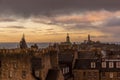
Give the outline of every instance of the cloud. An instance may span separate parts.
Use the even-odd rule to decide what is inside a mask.
[[[9,18],[0,18],[0,22],[15,22],[16,20],[17,19]]]
[[[120,18],[116,17],[111,17],[107,19],[103,25],[109,27],[119,27],[120,25]]]
[[[6,27],[0,27],[3,28],[14,29],[26,29],[26,27],[22,26],[8,26]]]
[[[25,17],[27,17],[33,15],[45,15],[49,16],[57,14],[67,14],[86,10],[100,10],[102,9],[114,11],[112,10],[118,10],[120,9],[119,2],[120,4],[120,0],[1,0],[0,5],[0,9],[1,13],[12,14],[12,13],[14,14],[21,15]]]
[[[24,31],[26,31],[28,31],[30,35],[32,31],[33,32],[37,32],[36,33],[52,35],[57,35],[62,34],[61,31],[64,35],[67,32],[73,33],[77,32],[75,33],[81,32],[86,34],[90,33],[94,34],[93,37],[102,38],[112,36],[115,38],[119,37],[120,31],[119,33],[120,27],[120,5],[119,7],[120,0],[0,0],[0,17],[3,16],[0,19],[0,26],[8,26],[2,28],[7,28],[11,30],[21,29],[20,31],[23,31],[22,29],[28,29]],[[5,23],[3,22],[16,22],[14,23]],[[96,33],[97,31],[102,33]],[[27,27],[24,26],[29,26],[29,28]],[[11,18],[8,17],[10,16]],[[20,25],[22,24],[23,26]],[[18,26],[13,26],[16,25]],[[45,33],[48,32],[50,33]]]
[[[55,29],[52,28],[50,29],[45,29],[48,31],[53,31]]]
[[[106,35],[94,36],[92,34],[91,38],[105,38],[112,37],[107,35]]]
[[[112,35],[110,36],[116,38],[119,37],[120,37],[119,35],[120,33],[119,29],[120,31],[120,17],[114,15],[111,17],[109,17],[104,20],[103,24],[99,25],[102,26],[97,28],[99,29],[96,29],[104,33]]]

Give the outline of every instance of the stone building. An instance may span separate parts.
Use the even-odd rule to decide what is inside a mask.
[[[82,44],[71,43],[69,34],[67,34],[66,41],[61,43],[56,43],[40,50],[36,43],[30,47],[32,48],[28,48],[24,35],[23,36],[19,44],[20,44],[20,47],[19,48],[11,49],[0,49],[0,80],[120,80],[120,46],[118,45],[110,44],[106,44],[98,42],[95,42],[90,39],[90,35],[88,35],[88,41],[91,43],[80,43]]]
[[[0,80],[34,80],[34,77],[30,74],[32,73],[31,68],[31,64],[30,60],[31,58],[30,54],[27,54],[26,51],[24,51],[16,49],[9,50],[5,49],[7,50],[0,50],[0,66],[1,64],[0,70],[1,68],[0,73]]]
[[[107,51],[106,54],[106,56],[102,57],[101,55],[101,57],[97,55],[93,52],[89,53],[89,50],[88,53],[83,53],[83,50],[82,53],[79,53],[78,58],[79,59],[76,59],[73,70],[74,78],[74,80],[120,80],[120,58],[116,57],[115,59],[115,55],[118,55],[118,53],[113,53],[112,55],[108,54],[111,52]]]
[[[99,60],[97,59],[77,59],[75,63],[74,70],[73,69],[74,76],[74,80],[99,80],[99,68],[100,64],[99,66]]]
[[[26,49],[27,47],[27,45],[24,34],[23,35],[23,36],[19,44],[21,49]]]
[[[64,78],[62,72],[59,67],[58,64],[58,57],[57,50],[53,48],[38,49],[37,45],[34,45],[30,47],[32,48],[28,48],[25,40],[24,35],[20,42],[20,48],[12,49],[0,49],[0,80],[51,80],[51,77],[52,79],[53,80],[64,80]],[[53,75],[54,77],[53,79],[52,77]]]

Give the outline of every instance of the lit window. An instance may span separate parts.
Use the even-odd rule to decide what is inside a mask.
[[[106,62],[102,62],[102,68],[106,68]]]
[[[120,62],[116,62],[116,68],[120,68]]]
[[[113,62],[109,62],[109,68],[114,68],[114,63]]]
[[[95,62],[91,62],[91,68],[95,68],[96,66]]]
[[[110,78],[113,78],[113,73],[110,73]]]

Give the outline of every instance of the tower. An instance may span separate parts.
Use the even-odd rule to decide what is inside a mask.
[[[90,34],[88,34],[88,42],[90,42],[91,41],[90,36]]]
[[[23,49],[27,48],[27,46],[24,34],[23,35],[23,36],[20,42],[20,48]]]
[[[70,43],[70,38],[68,33],[67,32],[66,42],[69,43]]]

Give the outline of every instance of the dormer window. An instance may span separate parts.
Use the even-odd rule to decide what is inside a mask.
[[[102,68],[106,68],[106,62],[102,62]]]
[[[65,74],[69,73],[69,67],[64,67],[62,70],[63,74]]]
[[[96,63],[95,62],[91,62],[91,68],[95,68],[96,67]]]
[[[116,62],[116,68],[120,68],[120,62]]]
[[[114,63],[113,62],[109,62],[109,68],[114,68]]]
[[[36,78],[37,77],[39,77],[40,73],[39,71],[35,71]]]

